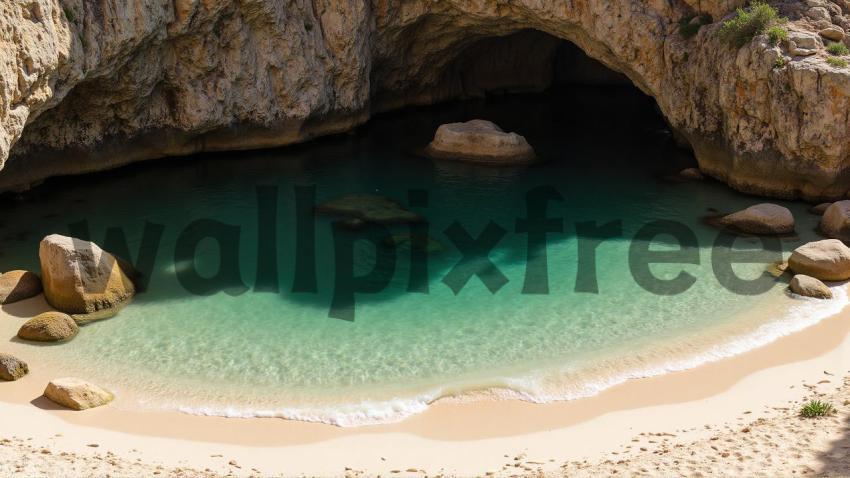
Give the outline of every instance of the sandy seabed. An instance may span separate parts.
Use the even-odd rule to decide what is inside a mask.
[[[29,362],[31,373],[17,382],[0,383],[0,475],[95,476],[296,476],[520,476],[679,475],[790,476],[803,475],[850,476],[850,308],[813,326],[752,351],[685,371],[625,382],[590,398],[541,405],[513,400],[440,400],[423,413],[399,423],[351,428],[274,419],[240,419],[195,416],[171,412],[124,410],[113,405],[80,412],[61,409],[40,396],[46,383],[62,371],[41,369],[26,353],[26,345],[9,341],[7,349]],[[0,332],[11,338],[28,315],[46,306],[40,296],[14,308],[0,310]],[[799,418],[800,405],[811,397],[829,401],[839,410],[835,416],[818,419]]]

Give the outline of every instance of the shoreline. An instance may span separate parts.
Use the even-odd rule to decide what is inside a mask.
[[[0,412],[9,419],[0,439],[13,435],[51,441],[57,450],[92,453],[81,443],[104,442],[120,456],[141,449],[145,458],[174,466],[192,466],[218,473],[240,472],[213,455],[232,456],[235,463],[249,463],[264,474],[295,473],[330,475],[346,474],[345,467],[381,474],[416,468],[433,473],[438,467],[449,473],[482,474],[510,454],[546,455],[544,471],[566,460],[602,457],[618,444],[628,443],[637,432],[664,432],[677,435],[676,441],[704,439],[705,426],[738,419],[743,411],[751,411],[747,419],[767,418],[772,407],[802,398],[809,389],[795,384],[823,376],[824,370],[839,377],[850,371],[850,314],[846,309],[807,328],[750,351],[686,370],[621,383],[588,398],[542,404],[511,400],[442,399],[435,402],[425,411],[399,423],[345,428],[322,424],[284,420],[239,419],[191,415],[178,412],[127,411],[108,406],[83,412],[60,410],[40,396],[43,385],[53,377],[35,367],[25,379],[3,385]],[[323,456],[339,457],[330,464]],[[290,465],[284,470],[278,469],[281,461]]]

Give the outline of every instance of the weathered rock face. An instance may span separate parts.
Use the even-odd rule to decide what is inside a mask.
[[[44,237],[39,246],[39,257],[43,278],[44,295],[48,303],[59,311],[69,314],[94,314],[102,311],[115,312],[132,299],[135,293],[134,285],[121,268],[119,261],[94,243],[56,234]]]
[[[377,111],[418,103],[428,103],[506,85],[486,83],[497,76],[488,72],[530,71],[529,77],[544,78],[533,59],[546,57],[547,48],[506,48],[492,60],[478,62],[465,56],[483,42],[531,28],[571,42],[654,97],[670,125],[692,144],[702,171],[745,191],[788,197],[844,197],[850,189],[850,70],[828,66],[819,33],[835,39],[850,26],[848,3],[836,0],[772,1],[789,19],[794,38],[812,37],[816,46],[810,56],[791,56],[798,43],[770,46],[763,35],[736,51],[722,43],[717,34],[721,18],[743,2],[719,0],[627,1],[497,0],[293,0],[289,1],[113,0],[17,0],[0,3],[0,162],[11,156],[0,175],[0,190],[27,186],[47,176],[103,169],[138,160],[193,152],[283,145],[350,128]],[[698,8],[718,19],[687,40],[678,33],[678,21]]]

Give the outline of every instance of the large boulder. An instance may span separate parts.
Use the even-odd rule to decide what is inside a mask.
[[[720,224],[738,231],[751,234],[772,235],[793,233],[795,228],[794,216],[787,208],[772,203],[763,203],[752,206],[740,211],[727,215],[720,219]]]
[[[477,119],[462,123],[451,123],[442,125],[437,129],[434,139],[426,148],[427,154],[434,158],[459,160],[492,165],[510,165],[527,164],[534,161],[536,157],[535,152],[523,136],[512,132],[507,133],[490,121]]]
[[[48,384],[44,392],[44,396],[58,404],[76,410],[83,410],[104,405],[112,401],[114,397],[113,394],[98,386],[77,378],[68,377],[53,380]]]
[[[31,272],[22,270],[13,270],[0,275],[0,304],[9,304],[33,297],[42,292],[42,286],[41,281],[37,275]]]
[[[809,211],[813,214],[822,216],[825,212],[832,204],[831,202],[826,202],[824,203],[820,203],[810,208]]]
[[[79,331],[79,327],[72,317],[66,314],[59,312],[51,311],[40,314],[24,323],[18,331],[18,337],[25,340],[47,342],[52,342],[65,340],[75,337]]]
[[[803,296],[822,299],[829,299],[833,297],[832,292],[829,287],[819,280],[810,276],[802,274],[797,274],[791,279],[789,286],[790,290],[794,293]]]
[[[135,287],[115,257],[91,242],[60,235],[54,234],[46,237],[40,242],[39,255],[42,270],[44,293],[47,302],[57,310],[70,314],[91,314],[97,312],[116,311],[131,300],[135,293]]]
[[[850,200],[844,200],[833,203],[826,209],[820,222],[820,231],[828,237],[850,242]]]
[[[824,281],[841,281],[850,279],[850,249],[841,241],[834,239],[829,239],[808,243],[795,249],[788,260],[788,267],[797,274],[804,274]]]
[[[0,380],[9,381],[14,381],[20,379],[29,372],[28,365],[23,361],[12,355],[4,353],[0,353]]]

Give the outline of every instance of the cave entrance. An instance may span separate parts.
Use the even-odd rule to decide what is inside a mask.
[[[667,175],[696,164],[691,152],[675,139],[654,98],[644,93],[625,75],[590,57],[574,43],[537,30],[528,29],[507,35],[480,38],[467,42],[449,59],[431,58],[431,71],[433,88],[420,84],[416,91],[408,91],[407,96],[428,104],[441,97],[457,107],[440,106],[439,121],[432,122],[432,128],[439,124],[480,118],[493,121],[506,131],[514,131],[526,137],[535,149],[552,157],[576,162],[577,155],[566,155],[556,150],[544,151],[554,137],[561,146],[565,140],[588,151],[595,147],[602,148],[598,154],[585,154],[580,157],[593,161],[595,156],[604,156],[603,145],[613,142],[633,144],[644,151],[641,161],[657,173]],[[621,159],[607,156],[608,163]]]

